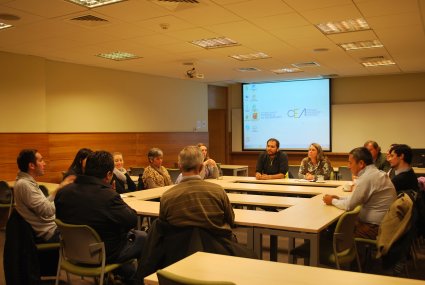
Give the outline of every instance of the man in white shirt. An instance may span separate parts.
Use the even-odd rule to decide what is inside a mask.
[[[360,147],[352,150],[349,154],[348,166],[354,176],[358,176],[354,192],[350,196],[344,197],[339,197],[335,195],[325,195],[322,200],[328,205],[333,205],[341,209],[348,211],[352,210],[359,205],[363,205],[356,224],[355,236],[370,239],[376,239],[379,226],[385,214],[396,198],[396,192],[394,186],[387,174],[383,171],[377,169],[373,163],[372,155],[366,147]]]

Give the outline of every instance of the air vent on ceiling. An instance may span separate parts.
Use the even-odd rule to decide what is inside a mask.
[[[317,63],[315,62],[303,62],[299,63],[295,63],[291,65],[299,68],[312,67],[316,67],[321,66]]]
[[[157,0],[155,1],[161,2],[165,2],[180,3],[188,3],[197,4],[200,2],[196,0]]]
[[[91,14],[87,15],[86,15],[78,17],[71,19],[73,21],[87,21],[104,22],[108,22],[108,20],[97,17],[93,15],[89,15]]]

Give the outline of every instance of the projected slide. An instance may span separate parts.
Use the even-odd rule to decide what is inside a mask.
[[[280,149],[293,150],[306,150],[313,141],[321,144],[324,150],[330,150],[330,94],[329,79],[322,79],[320,80],[308,80],[277,82],[273,83],[243,84],[243,146],[244,150],[252,150],[265,149],[267,139],[272,137],[277,138],[280,142]]]

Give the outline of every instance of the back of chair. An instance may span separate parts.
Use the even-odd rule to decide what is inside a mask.
[[[298,176],[300,165],[289,165],[288,174],[290,179],[291,178],[298,178]]]
[[[340,166],[338,169],[338,180],[352,181],[352,175],[351,171],[348,167],[344,166]]]
[[[345,212],[339,219],[335,229],[333,238],[334,240],[333,244],[334,246],[334,253],[336,254],[348,249],[352,248],[355,244],[354,237],[355,223],[361,209],[360,205],[351,211]]]
[[[185,277],[169,272],[165,270],[158,270],[157,273],[158,280],[160,285],[235,285],[235,283],[227,281],[208,281],[196,279]]]
[[[56,219],[55,221],[60,232],[61,240],[61,249],[62,257],[72,263],[77,264],[82,264],[99,265],[103,262],[105,262],[105,251],[104,244],[95,230],[86,225],[78,225],[68,224]]]
[[[144,171],[144,168],[142,167],[130,167],[130,175],[132,176],[136,176],[143,175]]]
[[[3,204],[8,205],[12,203],[12,191],[7,182],[5,181],[0,181],[0,204]]]

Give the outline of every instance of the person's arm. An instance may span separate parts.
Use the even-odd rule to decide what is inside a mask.
[[[128,187],[128,191],[131,192],[136,190],[137,189],[136,185],[132,179],[131,178],[130,176],[127,172],[125,173],[127,185]]]
[[[307,167],[306,163],[307,165],[307,160],[305,157],[301,162],[299,169],[298,176],[298,178],[303,179],[307,178],[304,176],[306,175],[308,171]]]
[[[55,213],[55,206],[54,201],[49,199],[45,197],[41,190],[37,188],[25,181],[18,181],[14,187],[14,191],[15,195],[19,195],[21,199],[15,199],[20,201],[24,206],[32,211],[36,216],[43,217],[52,217]]]
[[[264,164],[264,154],[262,153],[261,152],[257,160],[256,167],[256,180],[261,179],[261,175],[263,174]]]
[[[118,193],[111,199],[109,207],[110,216],[113,222],[119,226],[127,231],[137,226],[137,216],[136,211],[128,206],[122,199]]]
[[[318,172],[319,175],[323,175],[325,180],[329,180],[330,178],[330,176],[333,171],[333,169],[329,160],[327,159],[326,159],[321,162],[323,163],[321,168]]]
[[[284,152],[280,152],[279,159],[280,157],[279,164],[279,169],[278,174],[282,174],[282,177],[278,177],[280,178],[284,178],[289,169],[288,158],[287,154]],[[275,179],[277,178],[273,178],[271,179]]]
[[[224,218],[227,223],[233,228],[235,226],[234,222],[235,216],[232,205],[231,204],[227,195],[223,189],[224,195],[223,193],[223,198],[224,214]]]

